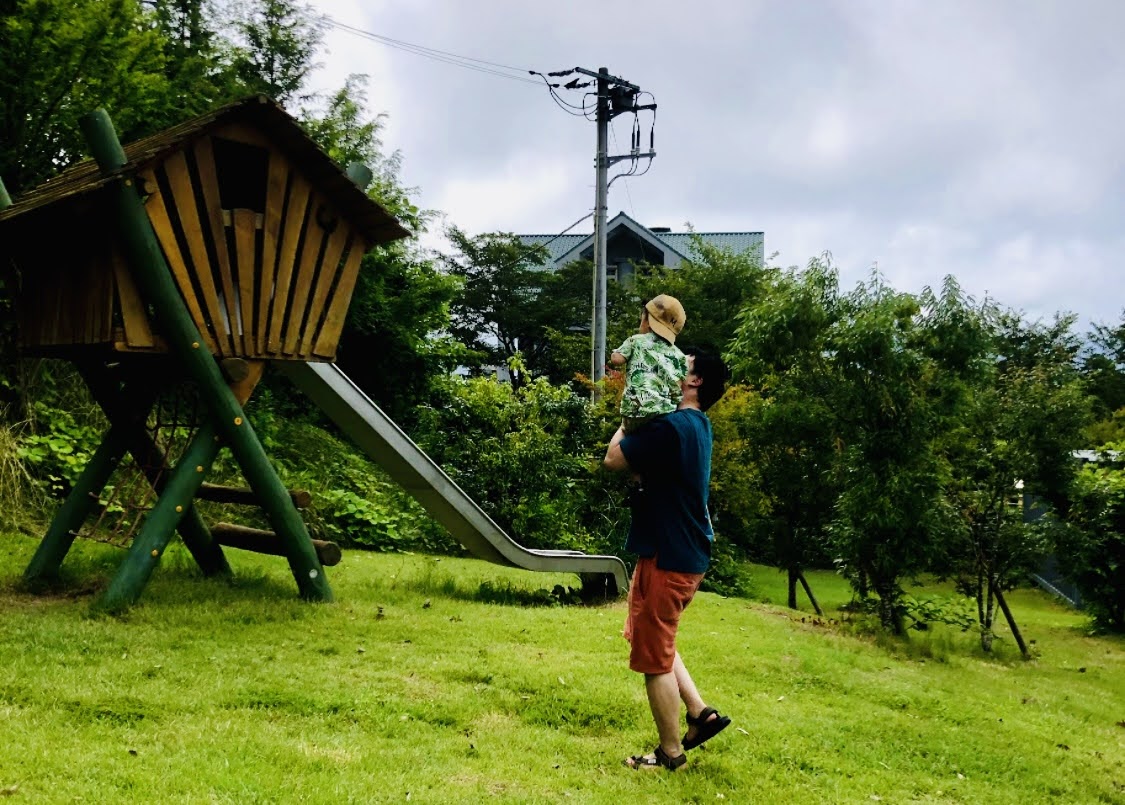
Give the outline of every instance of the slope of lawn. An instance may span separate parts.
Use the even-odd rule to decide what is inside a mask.
[[[67,561],[67,583],[47,596],[19,592],[18,579],[37,542],[19,533],[0,537],[0,797],[15,802],[595,802],[805,802],[1108,803],[1125,801],[1125,640],[1089,634],[1085,618],[1031,589],[1011,594],[1011,604],[1037,658],[1023,662],[1009,639],[999,639],[995,657],[983,656],[971,634],[940,628],[900,641],[872,636],[837,612],[849,597],[846,585],[830,573],[811,573],[814,590],[830,611],[826,620],[784,610],[784,577],[769,568],[753,568],[759,597],[772,603],[701,594],[685,616],[679,648],[709,702],[734,718],[734,726],[700,750],[679,773],[627,770],[620,760],[656,742],[640,679],[627,670],[620,601],[591,606],[549,605],[553,585],[576,585],[575,578],[511,571],[468,559],[351,552],[329,573],[337,604],[301,603],[284,560],[229,551],[238,576],[233,585],[197,578],[184,552],[170,550],[139,605],[121,617],[91,616],[91,601],[122,555],[118,550],[80,540]]]

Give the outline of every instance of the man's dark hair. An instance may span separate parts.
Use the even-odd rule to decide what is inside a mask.
[[[702,349],[694,349],[685,347],[682,351],[687,355],[694,355],[692,373],[702,381],[697,392],[701,410],[706,411],[722,397],[726,390],[726,384],[729,376],[727,367],[723,360],[717,355]]]

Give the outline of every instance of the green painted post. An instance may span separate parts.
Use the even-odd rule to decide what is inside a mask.
[[[209,467],[214,461],[221,446],[213,423],[206,423],[199,428],[164,487],[155,505],[148,513],[140,531],[134,538],[126,558],[98,603],[97,608],[112,611],[117,611],[135,602],[142,592],[181,519],[190,508],[195,494],[203,480],[204,475],[195,469],[199,466]]]
[[[121,460],[126,449],[124,428],[112,425],[100,445],[83,470],[71,491],[53,519],[47,533],[37,549],[24,573],[23,579],[25,583],[32,584],[57,575],[63,561],[74,541],[76,533],[97,502],[98,497]]]
[[[108,186],[127,260],[145,300],[154,307],[159,325],[173,352],[196,382],[218,430],[230,448],[285,548],[290,567],[302,596],[309,599],[332,601],[332,592],[304,524],[235,397],[224,381],[217,364],[202,344],[202,339],[176,287],[132,180],[123,176],[120,181]],[[80,120],[83,132],[102,171],[110,175],[125,164],[124,155],[106,111],[98,110]]]
[[[12,200],[3,182],[2,177],[0,177],[0,211],[12,205]]]
[[[189,505],[183,517],[177,525],[177,529],[184,544],[205,576],[231,577],[232,571],[219,543],[213,539],[209,529],[195,505]],[[205,473],[211,466],[195,465],[204,468],[204,472],[200,474],[200,483],[205,477]],[[167,486],[163,484],[158,494],[162,495]]]
[[[164,482],[156,483],[159,473],[155,468],[150,470],[150,457],[161,456],[161,451],[142,425],[143,418],[130,425],[128,402],[135,384],[126,383],[122,389],[103,369],[99,371],[95,365],[79,364],[79,371],[95,399],[111,423],[119,424],[126,429],[126,448],[133,456],[136,464],[143,470],[158,496],[163,493]],[[212,539],[209,529],[196,507],[192,505],[185,513],[177,528],[182,540],[205,576],[230,576],[232,572],[219,543]],[[205,473],[209,466],[195,465],[199,472]]]

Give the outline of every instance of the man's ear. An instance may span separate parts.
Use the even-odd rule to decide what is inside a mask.
[[[702,385],[703,380],[699,376],[689,373],[686,377],[686,383],[690,386],[694,387],[698,387]]]

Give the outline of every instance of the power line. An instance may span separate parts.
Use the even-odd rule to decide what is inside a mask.
[[[526,69],[461,55],[412,43],[378,34],[337,21],[330,17],[324,17],[326,25],[389,47],[411,53],[444,63],[492,75],[538,86],[539,82],[524,76],[535,72]],[[508,73],[502,70],[513,71]]]
[[[624,184],[629,205],[634,220],[637,216],[632,202],[630,189],[627,180]],[[615,132],[612,121],[610,121],[609,129],[615,148],[619,148],[617,141]],[[634,167],[637,160],[633,160]],[[632,174],[624,174],[628,176]]]

